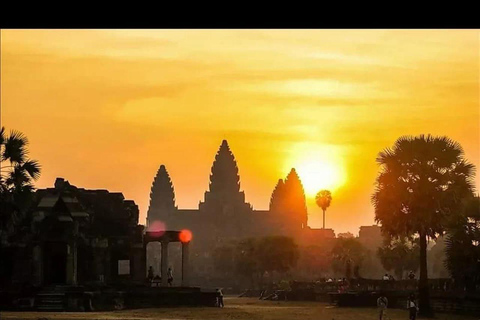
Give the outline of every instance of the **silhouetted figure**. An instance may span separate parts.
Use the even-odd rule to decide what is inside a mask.
[[[413,271],[410,271],[408,275],[408,277],[410,280],[414,280],[415,279],[415,275]]]
[[[148,270],[148,279],[150,283],[151,283],[154,277],[154,271],[152,266],[150,266]]]
[[[171,267],[169,267],[167,272],[168,286],[170,286],[170,288],[173,284],[173,272]]]
[[[377,306],[379,310],[379,320],[383,320],[386,315],[386,310],[388,306],[388,300],[384,294],[382,292],[377,300]]]
[[[411,320],[415,320],[418,311],[418,307],[416,302],[415,295],[413,294],[411,294],[408,299],[407,302],[407,307],[409,311],[409,319]]]
[[[156,287],[160,286],[161,282],[161,278],[158,274],[153,278],[152,285],[153,286],[158,286]]]
[[[389,276],[387,273],[383,276],[383,280],[390,280]]]
[[[217,306],[221,308],[225,307],[224,306],[223,295],[223,293],[221,289],[217,289],[218,296],[217,297]]]

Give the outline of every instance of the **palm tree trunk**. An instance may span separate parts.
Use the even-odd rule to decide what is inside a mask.
[[[323,229],[325,229],[325,211],[323,208]]]
[[[419,315],[426,316],[428,317],[433,316],[433,311],[430,304],[429,292],[427,266],[427,237],[425,232],[421,230],[420,235],[420,267],[419,290]]]

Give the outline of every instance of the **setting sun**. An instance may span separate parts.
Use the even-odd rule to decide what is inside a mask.
[[[285,171],[289,170],[289,168],[294,167],[298,173],[301,180],[307,197],[314,197],[319,190],[323,189],[327,189],[333,192],[344,184],[346,180],[346,172],[342,156],[341,155],[341,150],[332,146],[307,143],[295,144],[291,149],[291,156],[285,164]]]
[[[344,182],[344,176],[341,168],[337,164],[321,160],[321,159],[308,159],[303,162],[298,164],[296,168],[305,189],[306,196],[314,196],[320,189],[327,189],[332,191],[341,186]]]

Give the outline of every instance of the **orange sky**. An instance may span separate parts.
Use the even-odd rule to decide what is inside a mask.
[[[2,126],[24,132],[30,139],[31,157],[39,160],[44,168],[37,187],[52,187],[55,177],[64,177],[77,186],[121,191],[140,206],[142,224],[145,220],[151,183],[160,164],[165,164],[173,180],[179,208],[196,208],[208,186],[210,167],[222,139],[227,139],[236,157],[246,198],[257,209],[268,209],[269,197],[278,179],[286,176],[290,167],[296,167],[311,189],[315,189],[315,169],[336,172],[329,187],[333,187],[333,203],[327,214],[327,227],[333,227],[337,233],[348,231],[357,234],[359,226],[373,224],[373,210],[370,199],[377,170],[375,156],[381,149],[390,146],[401,135],[427,133],[449,136],[462,144],[469,160],[475,164],[480,164],[479,63],[480,39],[479,30],[119,30],[1,30],[1,84]],[[309,196],[309,224],[315,228],[321,226],[321,214]],[[325,187],[325,178],[318,182],[318,189]]]

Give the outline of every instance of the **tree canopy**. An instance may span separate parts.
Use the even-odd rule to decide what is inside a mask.
[[[429,301],[427,265],[427,237],[435,238],[445,232],[447,223],[458,214],[462,199],[471,195],[473,188],[474,166],[464,158],[464,152],[460,144],[446,137],[434,137],[430,135],[421,135],[416,137],[408,136],[400,137],[394,144],[392,148],[387,148],[379,153],[376,160],[381,167],[380,172],[376,180],[376,189],[371,198],[375,208],[375,220],[381,224],[384,233],[397,237],[418,235],[420,248],[420,261],[419,306],[421,315],[431,315],[432,311]]]
[[[393,271],[397,279],[403,279],[405,273],[409,271],[416,271],[419,267],[419,248],[418,241],[417,241],[403,237],[401,238],[392,238],[383,246],[379,248],[377,253],[384,268],[389,271]]]

